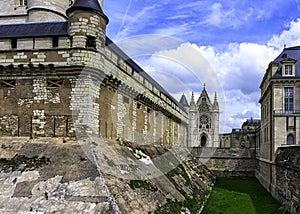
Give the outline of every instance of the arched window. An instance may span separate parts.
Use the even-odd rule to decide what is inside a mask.
[[[290,133],[287,137],[287,145],[293,145],[294,143],[294,136],[291,134]]]

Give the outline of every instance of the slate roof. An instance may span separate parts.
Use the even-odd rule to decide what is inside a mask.
[[[245,126],[259,126],[261,123],[260,119],[256,119],[250,118],[251,119],[247,119],[242,125],[242,127]]]
[[[187,101],[186,96],[183,94],[179,102],[182,106],[185,106],[189,107],[189,105]]]
[[[290,58],[296,60],[297,60],[296,65],[296,70],[295,77],[300,77],[300,46],[296,46],[294,47],[284,48],[284,49],[281,53],[274,61],[275,62],[279,63],[279,65],[278,69],[274,75],[273,78],[291,78],[289,77],[283,77],[282,74],[282,65],[280,62],[283,60]]]
[[[68,36],[68,22],[66,21],[62,21],[60,22],[48,22],[30,23],[10,24],[0,25],[0,39],[8,38],[20,38],[39,37],[64,36]]]
[[[137,72],[154,86],[162,93],[165,95],[173,102],[184,111],[186,111],[185,110],[181,104],[174,98],[159,84],[148,74],[134,61],[125,53],[115,44],[113,43],[114,42],[107,37],[106,38],[106,46],[109,46],[114,52]]]
[[[92,11],[97,13],[102,16],[106,19],[106,23],[108,23],[109,19],[108,18],[103,12],[99,3],[98,0],[76,0],[76,2],[65,12],[68,14],[72,12],[77,9],[84,10]]]
[[[68,21],[62,21],[58,22],[44,22],[24,23],[14,24],[0,25],[0,39],[21,38],[41,37],[62,36],[69,36],[68,29]],[[182,105],[175,99],[161,86],[148,74],[135,62],[118,47],[113,41],[106,37],[106,46],[108,46],[121,58],[127,63],[137,72],[171,100],[179,107],[184,111],[185,111]],[[79,0],[75,2],[79,2],[78,4],[83,1]]]

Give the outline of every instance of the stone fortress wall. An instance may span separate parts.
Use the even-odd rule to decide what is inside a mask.
[[[220,135],[220,148],[207,148],[203,147],[193,148],[192,152],[199,160],[207,165],[210,170],[214,171],[215,174],[219,176],[254,176],[257,163],[256,158],[255,160],[257,151],[256,145],[259,133],[259,130],[253,130],[233,129],[231,133],[225,134]]]
[[[183,108],[148,76],[117,47],[106,37],[105,32],[107,21],[105,17],[96,13],[77,10],[66,13],[62,9],[69,6],[70,1],[51,1],[55,6],[46,5],[47,1],[28,0],[28,6],[18,5],[20,1],[4,0],[3,4],[5,8],[0,13],[0,24],[15,23],[24,23],[30,21],[44,21],[43,17],[47,17],[54,21],[64,21],[67,34],[56,37],[50,36],[34,36],[22,38],[0,38],[0,136],[17,137],[21,136],[34,138],[45,137],[61,137],[65,139],[76,136],[75,127],[79,125],[85,127],[88,133],[105,138],[147,143],[157,143],[169,147],[179,142],[187,146],[187,133],[188,115]],[[263,185],[267,189],[281,202],[287,205],[292,213],[299,213],[299,171],[299,154],[291,148],[280,148],[275,163],[265,162],[257,159],[258,150],[262,150],[259,131],[249,131],[235,130],[230,134],[224,134],[220,136],[220,148],[194,148],[191,152],[219,175],[255,175]],[[95,47],[85,47],[88,35],[95,39]],[[36,9],[44,5],[48,10]],[[13,47],[13,39],[17,42],[17,47]]]
[[[1,108],[0,117],[1,128],[0,132],[1,136],[59,137],[75,137],[74,123],[88,127],[90,133],[107,138],[146,143],[154,139],[156,143],[170,146],[178,142],[186,142],[186,134],[187,114],[167,92],[161,90],[160,86],[148,76],[144,72],[141,68],[131,61],[127,62],[129,58],[106,37],[105,30],[108,19],[104,15],[80,10],[69,11],[68,17],[69,22],[58,24],[66,28],[69,35],[61,35],[57,37],[45,36],[33,36],[26,38],[0,38],[0,76],[1,82],[0,95],[1,99],[0,104]],[[88,36],[95,39],[95,47],[86,47],[86,41]],[[17,43],[17,47],[13,47],[12,39]],[[53,47],[53,41],[57,39],[57,45]],[[68,6],[65,2],[64,7]]]

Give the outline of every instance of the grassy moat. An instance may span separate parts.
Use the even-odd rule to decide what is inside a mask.
[[[255,178],[243,177],[221,177],[217,179],[215,185],[208,201],[202,214],[280,214],[285,213],[280,208],[281,206],[260,184]]]

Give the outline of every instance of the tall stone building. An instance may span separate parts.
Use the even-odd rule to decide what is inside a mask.
[[[180,142],[186,145],[188,116],[184,108],[152,78],[106,36],[106,27],[108,20],[101,7],[103,1],[93,0],[53,0],[49,1],[41,0],[5,0],[0,2],[2,9],[0,13],[0,136],[58,137],[76,137],[75,127],[83,127],[86,133],[110,139],[121,139],[134,142],[163,144],[168,147]]]
[[[260,86],[261,92],[261,96],[260,100],[261,106],[261,142],[258,146],[259,152],[259,178],[264,186],[272,191],[276,185],[275,179],[273,175],[275,170],[273,165],[277,156],[277,152],[279,147],[291,146],[300,144],[300,46],[295,47],[285,48],[284,49],[281,54],[273,61],[269,64]]]
[[[189,147],[220,147],[219,132],[219,106],[216,93],[212,103],[206,90],[205,85],[200,96],[196,103],[195,102],[194,94],[192,94],[190,105],[188,105],[187,101],[185,96],[183,95],[180,102],[185,108],[189,114],[189,137],[188,135],[189,143]]]

